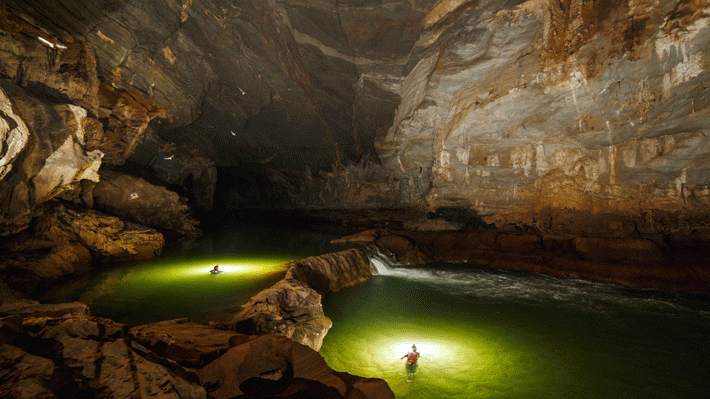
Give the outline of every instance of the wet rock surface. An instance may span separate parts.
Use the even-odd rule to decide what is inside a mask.
[[[710,292],[710,269],[705,261],[710,253],[710,241],[707,232],[695,232],[694,238],[665,236],[638,238],[606,237],[579,237],[568,235],[543,234],[535,231],[505,231],[489,229],[485,230],[434,231],[413,231],[371,230],[341,240],[346,241],[351,239],[363,245],[370,243],[375,244],[381,252],[400,264],[411,265],[437,262],[469,263],[474,267],[485,267],[536,272],[563,278],[577,278],[615,284],[632,288],[649,288],[704,292]]]
[[[32,229],[5,239],[0,245],[2,256],[0,263],[0,274],[12,288],[28,293],[64,278],[90,271],[93,262],[127,261],[151,259],[161,254],[165,245],[164,236],[155,230],[94,211],[70,209],[55,203],[51,206],[43,206]]]
[[[248,334],[275,334],[290,338],[315,350],[319,350],[326,334],[332,325],[331,320],[323,314],[321,296],[364,281],[371,277],[370,262],[367,253],[360,249],[350,249],[344,251],[311,257],[289,263],[286,276],[273,286],[260,292],[250,300],[229,324],[229,328]]]
[[[156,398],[261,398],[265,397],[354,398],[393,398],[392,392],[383,380],[362,378],[332,371],[317,352],[284,337],[270,336],[249,336],[211,326],[189,323],[185,320],[174,320],[130,328],[110,320],[90,316],[85,304],[43,305],[30,301],[14,301],[0,305],[0,392],[4,398],[63,398],[67,397]]]

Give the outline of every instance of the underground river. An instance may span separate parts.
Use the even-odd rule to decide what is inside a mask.
[[[241,311],[241,305],[262,290],[271,286],[284,276],[286,264],[291,261],[343,249],[328,242],[343,235],[326,229],[314,230],[282,223],[278,226],[258,219],[243,220],[222,226],[196,241],[188,250],[175,250],[168,252],[160,259],[107,266],[92,273],[56,285],[38,298],[42,302],[53,303],[79,301],[87,304],[92,314],[132,326],[176,318],[187,318],[193,322],[202,323],[210,321],[225,322]],[[215,265],[219,265],[220,274],[209,273]]]
[[[329,294],[323,301],[324,312],[333,322],[320,352],[332,369],[366,377],[385,378],[398,398],[680,398],[701,397],[710,391],[710,296],[633,290],[575,280],[564,280],[528,273],[515,273],[438,263],[420,267],[393,266],[374,258],[375,274],[370,281]],[[298,228],[280,228],[239,225],[228,227],[200,240],[188,253],[170,254],[160,260],[117,266],[65,283],[47,292],[42,299],[48,302],[84,301],[94,314],[132,325],[185,316],[195,322],[228,321],[250,297],[282,278],[286,261],[341,250],[327,243],[343,234]],[[422,355],[414,378],[406,377],[403,356],[414,343]],[[224,272],[213,276],[208,271],[218,263]]]
[[[561,280],[535,274],[480,270],[445,264],[414,268],[386,266],[375,260],[379,273],[368,282],[333,293],[324,302],[324,312],[334,321],[320,352],[332,368],[362,376],[385,378],[398,398],[686,398],[707,396],[710,390],[710,300],[708,296],[627,290],[612,286],[572,280]],[[414,343],[421,354],[413,379],[406,375],[403,357]]]

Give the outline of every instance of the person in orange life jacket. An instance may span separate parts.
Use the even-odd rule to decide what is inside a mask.
[[[408,374],[414,374],[416,370],[417,366],[417,362],[420,355],[415,345],[412,345],[412,348],[410,352],[402,357],[401,359],[407,358],[406,363],[406,369]]]

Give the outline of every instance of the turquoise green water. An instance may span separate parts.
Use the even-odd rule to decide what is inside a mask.
[[[240,311],[239,305],[247,302],[250,297],[282,278],[284,273],[284,265],[289,259],[281,257],[235,257],[211,258],[196,260],[161,260],[114,267],[109,270],[67,283],[48,292],[41,300],[51,302],[80,301],[88,304],[92,314],[130,325],[137,325],[169,319],[186,317],[195,322],[226,321]],[[220,267],[221,274],[211,274],[210,271],[217,263]]]
[[[700,397],[710,394],[710,303],[709,297],[632,291],[578,281],[564,281],[537,275],[468,270],[452,265],[433,265],[420,269],[391,269],[363,284],[329,295],[324,302],[324,311],[335,323],[325,339],[320,353],[334,369],[362,376],[385,378],[398,398],[680,398]],[[407,378],[402,357],[414,343],[422,354],[414,379]]]
[[[285,272],[285,264],[291,261],[336,250],[327,242],[338,236],[301,229],[244,224],[237,226],[225,226],[221,230],[199,240],[191,250],[181,254],[170,254],[162,259],[128,264],[107,266],[95,273],[62,283],[45,293],[39,300],[46,302],[82,301],[88,305],[93,315],[105,317],[130,325],[137,325],[169,319],[186,317],[194,322],[202,323],[210,321],[224,322],[229,320],[241,310],[241,306],[261,290],[269,287],[282,278]],[[209,272],[215,265],[219,265],[222,273],[215,275]]]

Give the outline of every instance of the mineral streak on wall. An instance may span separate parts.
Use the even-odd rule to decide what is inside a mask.
[[[530,1],[389,1],[384,3],[216,0],[212,2],[74,1],[4,0],[0,56],[3,86],[15,108],[3,114],[9,128],[3,135],[3,225],[14,232],[26,227],[35,206],[66,191],[94,207],[89,189],[97,168],[118,168],[179,192],[194,209],[207,210],[211,207],[341,209],[460,206],[472,208],[498,224],[525,223],[548,229],[591,215],[617,215],[623,227],[606,227],[610,232],[657,231],[704,219],[710,196],[708,159],[710,8],[708,0]],[[58,176],[39,171],[46,158],[49,165],[70,154],[76,160]],[[53,117],[33,117],[39,108]],[[21,144],[32,135],[35,145]],[[41,125],[42,118],[60,122]]]
[[[380,155],[388,170],[417,188],[424,174],[431,188],[420,191],[420,198],[430,205],[471,205],[483,213],[497,213],[497,220],[520,221],[539,215],[545,208],[567,209],[599,213],[635,214],[646,211],[679,211],[704,214],[708,203],[707,131],[710,124],[708,76],[710,36],[708,2],[604,1],[529,1],[501,11],[497,2],[478,2],[467,10],[455,9],[455,21],[423,32],[420,43],[421,58],[405,77],[395,122],[380,146]]]

